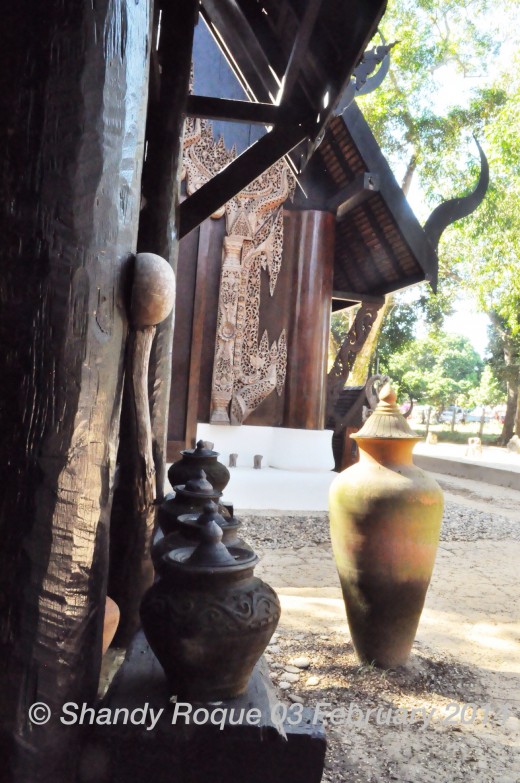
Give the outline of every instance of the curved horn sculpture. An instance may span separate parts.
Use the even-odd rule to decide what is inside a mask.
[[[424,231],[432,247],[436,250],[442,233],[453,222],[469,215],[476,210],[484,198],[489,184],[489,168],[487,159],[483,150],[477,139],[475,139],[480,155],[481,168],[478,182],[474,190],[469,195],[448,200],[436,207],[424,225]]]

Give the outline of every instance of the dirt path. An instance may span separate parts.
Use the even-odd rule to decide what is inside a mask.
[[[446,491],[447,515],[435,569],[409,666],[398,671],[385,673],[358,664],[351,644],[335,568],[326,535],[326,515],[280,515],[270,511],[244,521],[247,535],[264,556],[257,572],[278,590],[284,611],[278,633],[267,654],[274,682],[278,685],[280,698],[293,712],[301,701],[328,724],[329,749],[324,781],[400,781],[404,783],[445,783],[471,780],[480,783],[518,783],[520,779],[520,642],[518,573],[520,566],[520,492],[443,476],[438,478]],[[290,662],[303,656],[304,670]]]

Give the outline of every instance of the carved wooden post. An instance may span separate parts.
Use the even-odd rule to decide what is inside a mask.
[[[188,92],[194,30],[199,8],[198,0],[183,0],[179,3],[168,0],[156,0],[156,6],[162,10],[159,47],[155,69],[158,85],[150,101],[146,133],[147,155],[143,170],[143,208],[139,226],[138,251],[155,253],[166,259],[176,271],[178,248],[178,215],[182,138],[185,106]],[[173,328],[173,314],[158,326],[150,360],[150,375],[151,417],[154,457],[157,474],[158,497],[162,500],[165,477],[165,464],[168,410],[170,393]]]
[[[138,246],[140,250],[154,252],[166,259],[175,270],[178,249],[177,214],[179,191],[179,172],[183,111],[188,91],[193,32],[198,6],[197,0],[186,0],[182,3],[172,3],[161,0],[158,4],[162,9],[160,44],[154,65],[157,81],[150,103],[147,126],[147,156],[143,171],[143,210],[140,221]],[[124,561],[128,551],[126,540],[141,540],[143,525],[142,513],[133,504],[136,475],[133,441],[132,405],[129,387],[125,389],[121,421],[121,445],[118,456],[118,485],[116,489],[110,530],[111,558],[109,593],[123,597],[126,605],[114,643],[125,645],[128,641],[133,625],[134,605],[144,582],[135,583],[133,595],[128,595],[128,566]],[[168,406],[170,389],[173,316],[171,315],[157,327],[150,358],[149,385],[153,452],[156,474],[157,499],[162,499],[165,476],[165,460]],[[147,545],[143,543],[141,564],[133,563],[145,580],[149,569]]]
[[[119,526],[112,532],[111,569],[111,596],[119,606],[121,617],[117,632],[119,643],[128,643],[139,626],[139,606],[143,593],[153,584],[154,572],[150,552],[155,524],[156,476],[153,452],[148,389],[149,358],[158,323],[162,322],[172,311],[175,295],[175,277],[172,269],[164,259],[152,253],[142,253],[137,255],[134,265],[130,309],[131,330],[128,339],[125,366],[125,419],[129,426],[122,443],[125,449],[125,468],[133,473],[133,480],[124,497],[119,492],[118,501],[124,503],[128,524]]]
[[[327,377],[327,403],[326,412],[327,426],[338,432],[344,424],[335,413],[336,403],[353,367],[357,354],[365,342],[384,300],[379,303],[363,303],[356,314],[354,322],[337,355],[334,363]]]
[[[0,489],[0,748],[3,780],[12,783],[70,783],[77,758],[77,731],[58,722],[62,705],[68,701],[80,703],[94,699],[98,682],[107,563],[108,530],[119,419],[126,320],[122,306],[121,271],[136,244],[147,89],[150,27],[148,2],[141,0],[99,0],[95,3],[23,0],[4,5],[0,35],[0,208],[3,220],[0,235],[0,379],[1,482]],[[27,710],[35,702],[45,702],[53,713],[45,726],[31,721]]]

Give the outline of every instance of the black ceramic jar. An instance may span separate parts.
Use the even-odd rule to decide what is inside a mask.
[[[200,470],[204,470],[208,480],[216,491],[222,493],[229,481],[230,477],[229,471],[222,463],[218,462],[219,453],[210,449],[205,448],[203,440],[199,440],[196,445],[196,449],[189,449],[181,451],[182,458],[171,466],[168,471],[168,477],[172,487],[185,484],[191,479],[195,478]]]
[[[208,480],[204,470],[198,469],[195,474],[185,485],[174,485],[175,497],[168,496],[159,507],[157,516],[159,525],[165,535],[178,530],[177,520],[181,515],[192,514],[200,514],[208,501],[218,502],[222,492],[215,490]]]
[[[163,555],[172,550],[180,547],[195,546],[200,540],[200,534],[207,519],[211,517],[221,528],[223,533],[222,542],[227,547],[233,546],[250,549],[249,545],[242,539],[238,538],[238,530],[241,525],[240,520],[233,516],[224,517],[219,512],[217,505],[213,501],[205,502],[202,514],[196,513],[183,514],[177,518],[175,531],[157,540],[152,549],[152,559],[156,570],[160,569],[160,560]]]
[[[159,578],[144,596],[141,607],[142,626],[151,647],[165,671],[171,693],[181,698],[196,701],[212,701],[238,696],[246,690],[253,668],[265,649],[278,623],[281,611],[278,598],[272,588],[253,574],[258,557],[250,550],[235,546],[227,548],[222,542],[222,529],[209,514],[201,526],[200,541],[196,547],[177,548],[163,555],[159,564]]]

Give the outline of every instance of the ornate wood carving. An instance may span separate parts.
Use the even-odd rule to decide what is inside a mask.
[[[361,306],[356,314],[354,322],[337,355],[333,366],[329,372],[327,379],[327,420],[328,426],[337,429],[338,425],[334,411],[339,395],[353,366],[357,354],[365,343],[382,304],[365,302]]]
[[[288,166],[280,160],[211,217],[218,218],[225,214],[226,224],[219,298],[210,419],[211,423],[240,424],[274,390],[281,394],[284,386],[287,360],[287,348],[285,330],[271,343],[267,330],[259,337],[261,270],[266,270],[269,276],[269,291],[273,295],[281,265],[283,240],[283,226],[282,205],[293,192],[295,183]],[[227,150],[221,137],[215,143],[210,122],[198,119],[187,119],[185,132],[183,174],[186,179],[187,191],[190,195],[236,157],[236,149]]]

